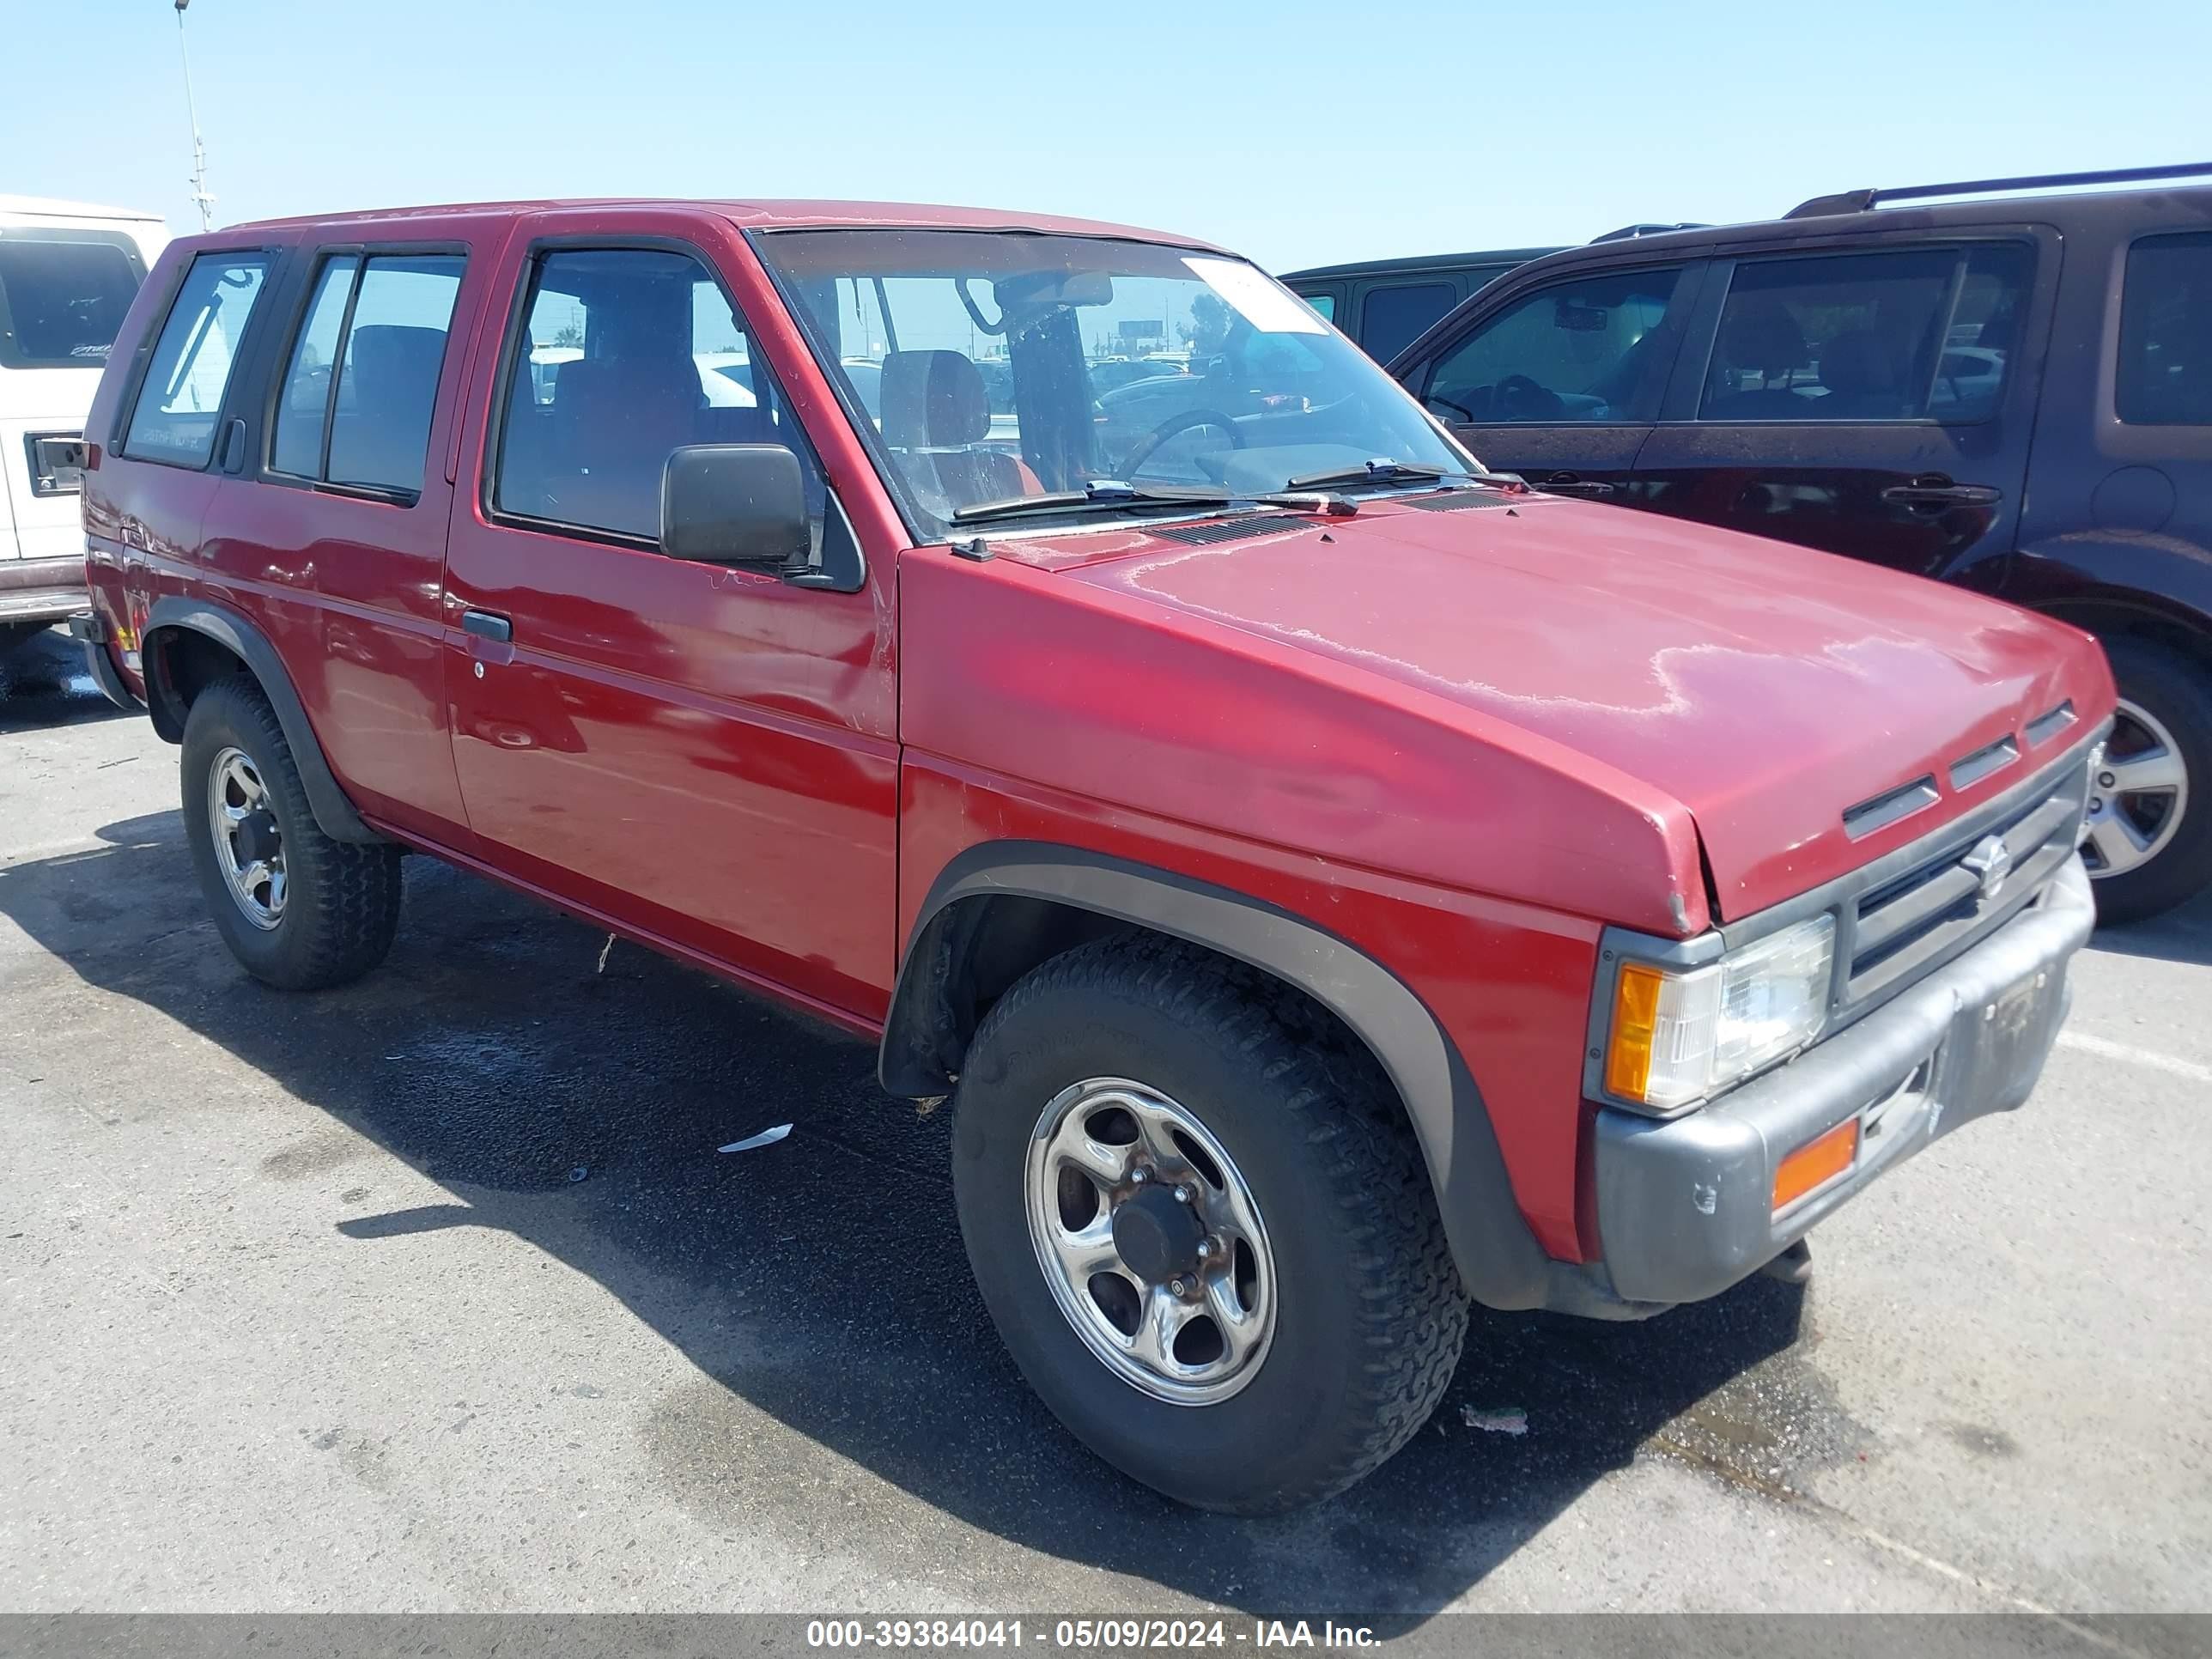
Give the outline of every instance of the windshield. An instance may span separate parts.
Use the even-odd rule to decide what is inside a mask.
[[[1251,495],[1382,459],[1438,473],[1463,474],[1475,466],[1386,374],[1288,290],[1243,261],[1139,241],[1014,232],[838,230],[769,233],[757,241],[763,258],[806,315],[822,358],[875,428],[894,491],[921,533],[945,535],[962,510],[1023,497],[1078,495],[1103,485]]]
[[[14,368],[71,368],[97,370],[102,367],[143,276],[134,248],[121,238],[86,232],[12,231],[0,237],[0,365]]]

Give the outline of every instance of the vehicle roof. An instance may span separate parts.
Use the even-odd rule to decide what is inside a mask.
[[[2212,223],[2212,185],[2125,189],[2087,189],[2028,195],[2002,194],[1935,203],[1698,228],[1554,251],[1597,260],[1640,263],[1653,258],[1708,248],[1717,243],[1737,245],[1826,238],[1877,230],[1963,228],[2042,222],[2086,228],[2133,222],[2147,216],[2178,210]],[[1580,259],[1557,259],[1560,265],[1580,263]]]
[[[835,200],[609,198],[498,201],[350,210],[265,220],[226,228],[229,231],[297,228],[340,222],[401,223],[418,220],[512,216],[560,210],[651,209],[698,211],[726,217],[746,228],[767,231],[798,228],[927,228],[1030,231],[1049,234],[1101,236],[1212,249],[1212,245],[1187,235],[1048,214],[945,205]]]
[[[68,218],[106,219],[161,223],[161,215],[149,211],[64,199],[0,193],[0,216],[15,215]]]
[[[1280,273],[1284,281],[1344,277],[1398,272],[1449,269],[1505,263],[1522,263],[1564,250],[1563,246],[1556,246],[1458,253],[1445,253],[1334,264]]]

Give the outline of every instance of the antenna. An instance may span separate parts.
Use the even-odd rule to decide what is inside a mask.
[[[191,85],[188,49],[185,38],[185,15],[190,0],[173,0],[179,29],[179,42],[193,149],[192,198],[198,207],[203,234],[212,228],[212,206],[215,199],[206,188],[206,162],[205,149],[198,121]]]

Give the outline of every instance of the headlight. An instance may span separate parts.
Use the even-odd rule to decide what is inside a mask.
[[[1814,1039],[1827,1010],[1835,921],[1826,915],[1791,927],[1701,967],[1686,970],[1632,961],[1623,963],[1617,978],[1603,1075],[1606,1091],[1614,1097],[1665,1112],[1691,1104]]]

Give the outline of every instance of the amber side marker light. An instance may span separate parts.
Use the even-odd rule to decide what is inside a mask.
[[[1859,1122],[1855,1117],[1791,1152],[1783,1161],[1777,1172],[1771,1207],[1777,1212],[1850,1168],[1854,1161],[1859,1141]]]

